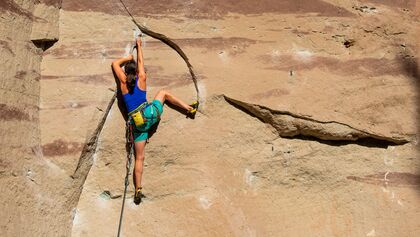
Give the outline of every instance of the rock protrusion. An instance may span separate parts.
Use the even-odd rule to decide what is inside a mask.
[[[322,121],[285,111],[273,110],[261,105],[252,104],[237,100],[224,96],[227,102],[239,109],[258,118],[262,121],[271,125],[276,129],[280,136],[285,137],[293,137],[301,135],[302,136],[314,137],[322,140],[339,141],[355,141],[361,139],[372,139],[380,141],[390,142],[396,144],[403,144],[409,142],[408,138],[394,136],[390,137],[376,134],[353,127],[347,124],[335,121]]]
[[[34,45],[44,51],[52,46],[59,38],[59,9],[62,5],[57,1],[50,1],[54,4],[46,4],[42,1],[35,5],[33,13],[35,20],[33,21],[31,34],[30,38]]]

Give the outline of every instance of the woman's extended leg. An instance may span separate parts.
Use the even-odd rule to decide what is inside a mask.
[[[192,107],[181,100],[172,95],[169,91],[165,90],[160,90],[156,95],[154,99],[154,100],[158,100],[163,104],[166,100],[175,105],[188,111],[194,108],[192,108]]]
[[[146,140],[143,141],[135,142],[135,151],[136,155],[135,158],[134,175],[135,179],[135,186],[136,190],[139,188],[141,188],[141,184],[143,169],[145,154],[145,150]]]

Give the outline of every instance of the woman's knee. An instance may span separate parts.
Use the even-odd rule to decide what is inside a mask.
[[[136,161],[140,161],[143,162],[145,158],[146,157],[142,154],[138,154],[137,156],[136,154]]]
[[[160,94],[164,97],[166,97],[169,93],[169,91],[165,89],[160,89],[158,93]]]
[[[156,93],[155,98],[155,99],[162,100],[164,100],[166,95],[166,90],[162,89],[161,89]]]

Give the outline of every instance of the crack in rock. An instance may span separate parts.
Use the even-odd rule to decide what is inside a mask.
[[[233,99],[224,95],[225,100],[230,104],[236,108],[259,119],[265,123],[267,123],[273,126],[281,137],[290,137],[303,136],[314,137],[322,140],[335,141],[356,141],[360,139],[371,139],[382,142],[384,141],[396,144],[402,144],[410,142],[407,138],[394,136],[390,137],[376,134],[370,132],[355,128],[347,124],[335,121],[321,121],[286,111],[280,111],[271,109],[260,105],[247,103],[245,102]]]
[[[84,146],[76,169],[71,177],[81,182],[80,184],[82,187],[85,181],[93,163],[93,155],[95,154],[99,137],[105,123],[115,101],[117,96],[117,92],[114,92],[114,94],[110,100],[106,109],[102,117],[97,126],[97,127]]]
[[[197,95],[197,101],[201,100],[200,99],[200,95],[197,80],[197,78],[192,65],[189,61],[189,59],[187,56],[179,46],[169,38],[167,36],[160,33],[155,32],[140,24],[136,21],[134,17],[128,9],[124,2],[120,0],[120,2],[131,19],[134,24],[138,27],[141,32],[151,37],[159,40],[167,45],[177,52],[179,54],[186,64],[189,70],[190,75],[192,80],[194,84]]]
[[[96,128],[92,134],[88,139],[83,148],[78,162],[77,167],[71,177],[74,181],[69,189],[70,191],[68,200],[65,205],[70,208],[75,209],[79,202],[81,194],[83,190],[84,185],[93,164],[93,157],[96,152],[97,147],[98,143],[99,137],[110,112],[115,101],[117,97],[117,91],[115,91],[114,94],[110,100],[106,109],[103,115]],[[75,218],[72,216],[72,220]]]

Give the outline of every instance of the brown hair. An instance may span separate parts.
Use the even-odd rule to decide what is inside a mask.
[[[124,68],[127,80],[126,78],[126,81],[127,87],[129,91],[130,95],[133,91],[134,87],[136,83],[137,67],[137,63],[133,60],[129,61],[124,65]]]

